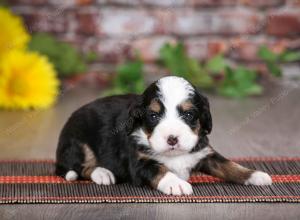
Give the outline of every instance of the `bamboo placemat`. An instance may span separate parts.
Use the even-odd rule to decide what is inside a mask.
[[[54,171],[54,161],[48,160],[14,161],[0,161],[0,203],[4,204],[17,203],[122,203],[205,203],[260,202],[300,202],[300,158],[240,158],[234,160],[247,167],[257,169],[267,172],[272,175],[273,185],[269,186],[247,186],[238,184],[228,183],[213,177],[200,174],[191,177],[190,181],[193,185],[194,194],[187,196],[168,196],[161,193],[148,187],[138,187],[127,184],[120,184],[109,186],[100,186],[88,181],[67,182],[62,178],[55,176]]]

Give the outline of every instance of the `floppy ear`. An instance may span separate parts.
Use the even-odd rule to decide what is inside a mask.
[[[139,126],[141,126],[142,122],[142,118],[144,114],[144,109],[142,103],[143,100],[141,95],[136,100],[132,102],[133,103],[129,106],[128,113],[128,119],[125,126],[127,135],[129,135]]]
[[[211,118],[210,108],[208,100],[205,96],[201,95],[201,94],[196,88],[196,100],[197,106],[199,110],[199,118],[201,127],[200,132],[200,134],[205,135],[209,134],[211,132],[212,128],[212,116]]]

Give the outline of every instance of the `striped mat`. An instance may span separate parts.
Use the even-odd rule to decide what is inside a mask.
[[[193,184],[194,193],[189,196],[168,196],[161,193],[148,187],[138,187],[127,184],[119,184],[111,186],[100,186],[88,181],[67,182],[63,179],[54,175],[54,161],[39,160],[23,161],[0,161],[0,203],[4,204],[17,203],[146,203],[206,203],[259,202],[289,202],[300,203],[300,158],[240,158],[235,161],[249,168],[262,170],[271,174],[274,184],[271,186],[246,186],[238,184],[227,183],[219,179],[210,176],[199,174],[192,176],[189,181]]]

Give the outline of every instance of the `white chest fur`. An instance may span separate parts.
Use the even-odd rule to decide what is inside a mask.
[[[191,171],[196,165],[199,161],[207,156],[212,153],[212,149],[208,147],[205,148],[198,152],[181,155],[172,157],[166,156],[156,156],[155,159],[166,166],[168,169],[176,174],[181,178],[185,180],[188,180]]]

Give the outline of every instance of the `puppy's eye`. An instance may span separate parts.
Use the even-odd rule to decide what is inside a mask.
[[[194,119],[195,115],[193,112],[185,112],[182,114],[182,118],[187,120],[192,121]]]
[[[154,112],[151,112],[149,116],[151,117],[149,118],[153,121],[155,121],[159,120],[159,114]]]

